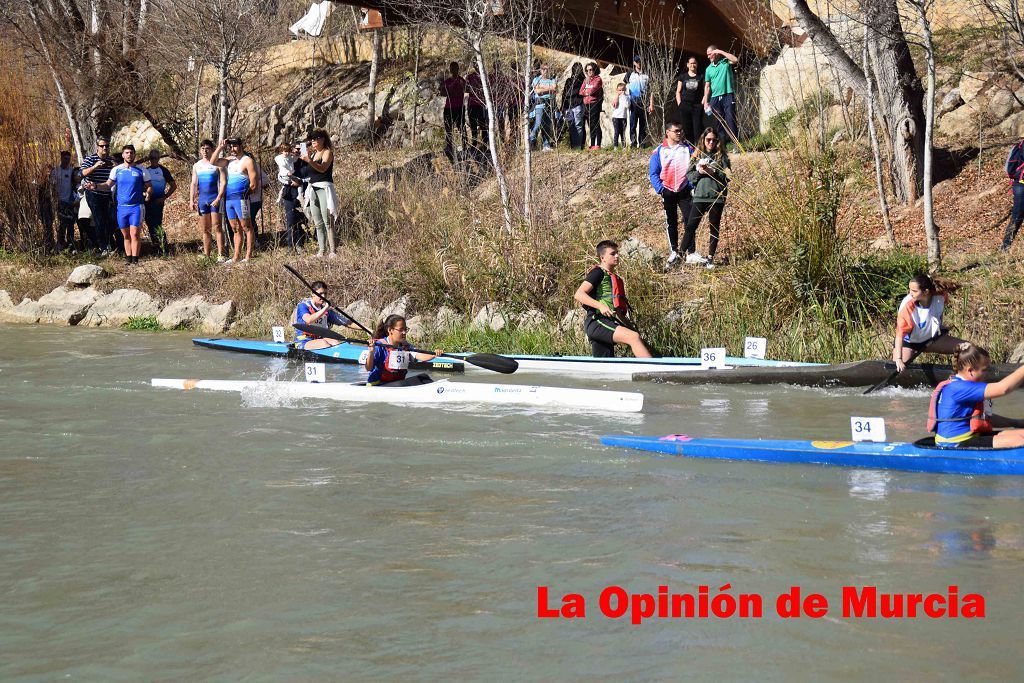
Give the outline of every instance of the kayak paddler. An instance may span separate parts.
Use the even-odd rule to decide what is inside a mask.
[[[942,324],[942,318],[949,295],[938,291],[936,285],[928,275],[918,274],[908,282],[908,293],[901,302],[898,308],[896,332],[892,358],[899,372],[904,370],[907,362],[926,350],[930,353],[947,354],[954,354],[963,340],[951,336]]]
[[[302,323],[328,327],[332,325],[342,326],[355,330],[362,329],[351,320],[332,309],[322,297],[328,292],[325,282],[317,280],[311,284],[312,296],[299,302],[294,312],[293,323]],[[295,341],[297,348],[310,350],[327,348],[342,343],[337,340],[327,339],[303,332],[298,332]]]
[[[596,247],[599,264],[592,268],[574,295],[574,299],[581,304],[586,313],[585,332],[590,341],[593,357],[614,357],[614,343],[629,344],[636,358],[651,358],[652,354],[642,340],[639,334],[628,322],[629,305],[626,297],[624,282],[615,272],[619,259],[618,244],[610,240],[602,240]]]
[[[424,373],[407,379],[407,373],[411,360],[428,361],[443,354],[442,349],[436,349],[434,354],[417,353],[410,350],[410,345],[406,340],[408,329],[406,320],[402,315],[392,314],[379,324],[370,339],[370,352],[366,358],[364,367],[369,372],[366,385],[383,386],[411,386],[428,383],[432,380]]]
[[[989,413],[992,399],[1007,395],[1024,384],[1024,365],[998,382],[988,383],[982,381],[990,365],[990,356],[986,350],[967,342],[962,342],[955,351],[954,362],[955,375],[938,385],[933,393],[929,409],[928,430],[935,433],[935,444],[941,447],[1014,448],[1024,446],[1024,420],[1007,418]],[[1001,427],[1013,429],[994,430]]]

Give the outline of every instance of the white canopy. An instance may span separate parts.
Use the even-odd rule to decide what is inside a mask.
[[[315,37],[319,36],[323,30],[327,19],[333,11],[333,6],[331,0],[323,0],[318,3],[313,3],[305,15],[288,29],[297,36],[303,33]]]

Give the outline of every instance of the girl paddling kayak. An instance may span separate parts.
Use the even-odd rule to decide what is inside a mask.
[[[367,385],[384,386],[408,386],[430,382],[428,375],[419,375],[406,379],[410,359],[428,361],[443,354],[442,350],[436,349],[434,354],[428,354],[412,352],[406,338],[408,330],[406,320],[403,316],[392,314],[380,323],[370,339],[370,351],[366,357],[365,368],[369,373],[367,380]]]
[[[899,372],[904,370],[908,362],[927,348],[928,353],[954,354],[963,340],[950,336],[947,329],[942,324],[942,318],[948,298],[947,293],[939,292],[931,278],[921,273],[908,282],[908,293],[899,305],[893,355],[893,359]]]
[[[1024,383],[1024,365],[999,382],[987,383],[981,381],[990,365],[990,357],[986,350],[964,341],[957,347],[954,359],[955,375],[937,386],[932,396],[929,412],[928,430],[935,433],[935,444],[941,447],[1011,448],[1024,447],[1024,420],[1005,418],[988,412],[992,399],[1007,395]],[[997,427],[1012,428],[1001,431],[993,431]]]

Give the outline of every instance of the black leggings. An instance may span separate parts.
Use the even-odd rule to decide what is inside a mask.
[[[681,192],[673,192],[666,188],[662,192],[663,203],[666,216],[666,227],[669,246],[670,251],[678,251],[679,246],[678,231],[678,215],[680,211],[684,219],[684,223],[688,223],[688,218],[691,213],[691,192],[688,187],[683,187]]]
[[[590,146],[600,147],[603,139],[600,121],[600,116],[602,111],[600,102],[588,105],[584,105],[584,114],[589,128]]]
[[[695,252],[695,238],[696,230],[705,214],[709,214],[710,232],[710,239],[708,257],[713,257],[717,250],[721,220],[724,208],[724,201],[719,203],[710,203],[694,201],[687,221],[681,250],[687,254]]]

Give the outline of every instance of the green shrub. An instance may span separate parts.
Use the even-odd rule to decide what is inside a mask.
[[[160,331],[164,329],[157,321],[156,316],[145,316],[141,317],[131,317],[127,322],[122,325],[123,329],[131,330]]]

